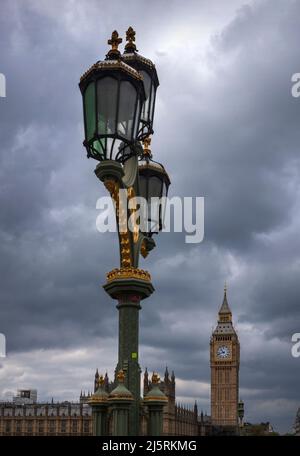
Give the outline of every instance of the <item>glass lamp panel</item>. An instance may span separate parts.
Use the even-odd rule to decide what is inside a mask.
[[[150,121],[153,122],[154,114],[154,108],[155,103],[156,91],[154,83],[152,83],[151,100],[151,105],[149,117],[150,117]]]
[[[143,78],[145,93],[146,98],[142,108],[141,116],[141,120],[146,121],[148,121],[149,113],[149,109],[151,90],[151,79],[147,72],[145,71],[141,71]]]
[[[131,140],[133,133],[134,120],[136,100],[137,96],[137,92],[134,86],[130,82],[126,81],[121,81],[120,88],[119,108],[118,117],[118,123],[117,130],[118,134],[127,139]]]
[[[136,113],[135,117],[134,132],[134,138],[137,138],[139,124],[140,114],[140,101],[138,98],[137,105]]]
[[[147,191],[147,177],[142,175],[140,175],[139,184],[139,196],[145,200],[143,204],[140,205],[140,219],[141,229],[144,233],[148,231],[148,210]]]
[[[92,145],[93,149],[92,154],[99,156],[100,155],[103,160],[105,158],[104,154],[103,149],[100,145],[104,143],[104,140],[102,139],[96,139],[93,143]]]
[[[96,128],[95,117],[95,86],[94,82],[91,82],[87,87],[84,93],[84,102],[85,118],[86,138],[88,141],[94,136]]]
[[[142,197],[146,199],[147,199],[147,182],[147,178],[144,176],[142,176],[140,175],[139,183],[140,195]]]
[[[162,194],[162,179],[161,179],[156,176],[152,176],[149,181],[149,195],[150,197],[154,197],[161,198]]]
[[[116,128],[116,118],[118,90],[118,82],[115,78],[109,77],[104,77],[97,82],[98,122],[98,135],[111,135],[115,134]]]
[[[161,203],[160,214],[161,220],[161,224],[162,228],[164,227],[164,223],[166,210],[166,200],[162,199]],[[168,191],[168,186],[165,181],[163,184],[163,197],[167,197]]]
[[[160,207],[161,203],[160,200],[159,200],[152,202],[150,206],[149,204],[149,209],[148,215],[150,223],[150,228],[151,232],[158,232],[159,230],[160,225],[159,221],[160,211]],[[151,213],[150,211],[151,208]]]
[[[163,187],[163,196],[167,196],[168,190],[168,186],[166,182],[164,180]]]

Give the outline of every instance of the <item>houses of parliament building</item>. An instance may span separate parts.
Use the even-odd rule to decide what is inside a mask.
[[[163,435],[187,436],[224,434],[239,435],[243,422],[244,411],[243,404],[239,399],[239,375],[240,347],[238,337],[232,322],[232,314],[227,301],[227,293],[225,288],[223,301],[219,311],[217,324],[211,336],[210,343],[211,393],[211,416],[199,411],[196,401],[193,407],[184,407],[176,403],[176,381],[174,372],[165,371],[164,378],[159,385],[168,399],[163,412]],[[0,403],[0,435],[28,436],[83,435],[92,435],[92,415],[89,403],[90,394],[81,393],[78,402],[40,403],[36,402],[36,396],[32,399],[29,391],[24,391],[12,402],[6,402]],[[147,423],[147,418],[141,406],[140,423],[140,435],[146,435]],[[143,391],[144,397],[151,388],[151,381],[146,368],[143,381]],[[104,380],[105,389],[108,393],[115,387],[106,374]],[[97,369],[94,381],[94,392],[98,388],[99,374]]]

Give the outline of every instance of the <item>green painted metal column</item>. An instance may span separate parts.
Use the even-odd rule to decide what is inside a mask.
[[[119,333],[118,356],[118,360],[117,371],[122,368],[126,374],[126,378],[125,383],[129,390],[133,394],[134,402],[130,411],[129,422],[129,435],[139,435],[139,405],[141,394],[140,389],[141,369],[139,363],[139,323],[140,297],[137,295],[125,295],[120,297],[117,307],[119,311]]]
[[[150,275],[144,271],[132,268],[128,270],[122,269],[117,270],[116,276],[112,275],[112,280],[108,280],[104,288],[111,297],[118,300],[117,308],[119,312],[119,336],[118,361],[115,373],[122,369],[125,374],[125,385],[132,395],[134,400],[129,415],[129,424],[128,435],[139,435],[140,427],[140,417],[141,395],[140,389],[141,371],[139,363],[139,311],[141,308],[140,301],[150,295],[154,290],[150,280]],[[121,277],[124,273],[124,278]]]

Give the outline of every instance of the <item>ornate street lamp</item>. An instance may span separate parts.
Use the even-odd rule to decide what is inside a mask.
[[[151,151],[149,147],[152,139],[148,136],[143,142],[144,146],[144,150],[139,162],[139,195],[145,199],[148,203],[147,216],[147,220],[145,224],[145,234],[151,238],[154,233],[158,233],[163,227],[165,211],[165,205],[166,201],[161,198],[167,197],[170,181],[169,177],[163,165],[153,160]]]
[[[166,196],[170,182],[167,174],[162,166],[152,160],[149,148],[150,141],[148,137],[152,130],[156,90],[158,85],[158,80],[154,64],[137,54],[134,43],[134,31],[130,28],[127,32],[127,42],[125,52],[122,56],[117,48],[122,41],[115,30],[108,42],[112,47],[105,60],[96,62],[81,78],[79,86],[83,97],[85,136],[84,145],[87,151],[87,155],[99,161],[95,170],[95,174],[108,190],[115,204],[120,250],[120,267],[108,272],[104,290],[118,302],[117,307],[119,314],[119,346],[116,373],[122,370],[125,374],[124,385],[132,395],[133,402],[128,412],[128,435],[138,435],[140,420],[140,368],[138,354],[139,318],[140,302],[152,294],[154,290],[149,272],[139,269],[139,255],[146,256],[155,245],[150,236],[161,229],[163,221],[163,214],[160,207],[146,230],[142,231],[136,220],[137,210],[122,203],[123,193],[130,199],[142,195],[149,203],[152,196]],[[102,412],[106,410],[103,404],[102,391],[99,397],[95,397],[95,416],[99,422]],[[104,432],[102,426],[98,425],[93,427],[96,433]],[[117,426],[115,433],[127,432],[127,427],[121,431]],[[132,231],[128,226],[132,217],[134,219]],[[142,138],[146,144],[144,152],[140,142]]]
[[[126,33],[126,38],[127,42],[125,46],[125,50],[122,59],[129,65],[138,71],[139,71],[143,78],[146,98],[143,104],[138,132],[138,139],[142,140],[151,134],[153,134],[153,124],[155,105],[156,92],[159,82],[155,66],[152,61],[138,54],[135,43],[135,32],[131,26]]]
[[[117,31],[113,31],[111,39],[107,41],[112,47],[104,61],[98,61],[87,70],[81,78],[79,86],[83,97],[85,136],[84,144],[88,156],[100,161],[110,159],[123,163],[129,158],[136,153],[136,148],[134,147],[140,126],[141,110],[144,105],[145,95],[143,76],[135,69],[123,61],[118,47],[122,40],[119,36]]]

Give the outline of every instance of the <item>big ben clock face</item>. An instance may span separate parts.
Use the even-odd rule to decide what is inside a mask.
[[[220,346],[217,351],[217,357],[221,359],[225,359],[229,357],[230,353],[230,350],[228,346],[224,345],[222,346]]]

